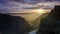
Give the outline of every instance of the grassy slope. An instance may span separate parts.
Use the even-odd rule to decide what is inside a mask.
[[[35,28],[39,28],[38,27],[42,18],[46,17],[48,14],[49,13],[46,13],[38,17],[33,21],[31,22],[33,27]]]
[[[20,16],[26,19],[29,23],[29,25],[31,25],[34,29],[38,27],[41,19],[46,16],[48,15],[48,13],[42,14],[44,15],[38,14],[32,14],[22,13],[24,14],[20,13],[12,13],[9,15]]]

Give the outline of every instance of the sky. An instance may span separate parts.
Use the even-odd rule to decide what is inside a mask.
[[[46,8],[50,9],[54,7],[56,5],[60,5],[60,0],[0,0],[0,12],[12,13],[16,12],[17,13],[24,13],[28,12],[26,13],[33,12],[30,10],[34,10],[42,8],[46,9]]]

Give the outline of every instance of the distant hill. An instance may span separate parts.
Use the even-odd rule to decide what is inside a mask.
[[[31,22],[33,27],[35,28],[39,28],[38,27],[42,18],[46,17],[49,13],[45,13],[43,14],[38,17],[33,21]]]

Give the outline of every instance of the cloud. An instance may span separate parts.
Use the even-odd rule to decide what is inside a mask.
[[[13,2],[24,3],[28,3],[32,1],[30,0],[0,0],[0,4],[1,3]]]
[[[18,5],[17,4],[13,2],[14,3],[10,2],[6,2],[8,3],[0,3],[0,12],[9,12],[18,10]]]
[[[51,2],[54,1],[52,2],[56,1],[60,1],[60,0],[0,0],[0,3],[12,2],[16,2],[25,3],[35,4],[39,2],[49,2],[47,1]]]
[[[48,6],[48,8],[55,6],[53,5],[57,4],[60,4],[60,2],[55,3],[57,2],[40,2],[42,1],[46,1],[44,0],[0,0],[0,12],[26,12],[26,10],[38,9],[43,8],[41,7],[47,8],[46,6]],[[31,3],[31,4],[30,5],[30,3]],[[35,4],[36,3],[38,4]]]
[[[9,12],[7,13],[12,12],[22,12],[27,11],[21,7],[29,7],[34,5],[27,4],[16,2],[7,2],[5,3],[0,3],[0,12]]]

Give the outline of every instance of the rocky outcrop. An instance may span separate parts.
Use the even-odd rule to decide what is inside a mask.
[[[46,34],[60,34],[60,6],[55,6],[55,8],[51,10],[50,14],[41,20],[40,24],[39,29],[37,32],[37,34],[41,34],[39,33]]]
[[[4,14],[0,13],[0,30],[1,34],[26,34],[32,30],[33,29],[28,23],[25,19],[19,16],[13,16],[6,14]]]

